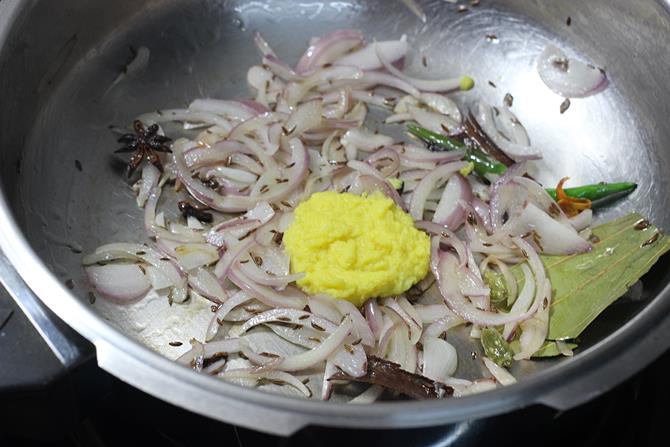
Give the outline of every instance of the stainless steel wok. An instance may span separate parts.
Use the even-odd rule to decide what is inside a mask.
[[[670,229],[670,123],[670,96],[668,90],[670,24],[669,3],[649,0],[530,1],[526,0],[486,1],[459,14],[455,5],[442,1],[422,1],[429,20],[424,25],[397,0],[300,1],[86,0],[36,1],[5,0],[0,3],[0,277],[32,316],[64,364],[73,354],[41,315],[34,296],[95,345],[100,366],[130,384],[170,402],[217,419],[284,435],[310,424],[358,427],[411,427],[457,422],[538,404],[564,410],[596,396],[642,368],[670,345],[670,271],[661,264],[645,277],[642,295],[615,304],[584,333],[576,357],[521,364],[515,372],[521,379],[517,385],[472,397],[430,402],[383,402],[362,406],[304,400],[243,388],[195,373],[170,361],[164,341],[199,329],[200,310],[172,310],[155,301],[129,308],[89,302],[79,254],[108,241],[143,241],[142,220],[119,161],[111,155],[116,146],[109,125],[125,126],[141,112],[167,107],[184,107],[193,97],[246,97],[245,70],[258,59],[252,43],[253,32],[260,30],[282,56],[295,61],[309,38],[342,27],[361,28],[370,39],[396,38],[405,33],[415,49],[406,69],[423,76],[469,74],[478,81],[473,94],[498,104],[508,91],[514,98],[514,110],[545,155],[543,180],[551,183],[568,174],[576,184],[601,181],[634,180],[641,186],[629,199],[598,214],[604,220],[635,209],[663,228]],[[611,84],[605,92],[587,99],[575,99],[566,114],[558,113],[562,100],[542,84],[535,70],[535,58],[548,41],[606,68]],[[149,47],[149,66],[114,83],[132,56],[130,47]],[[427,57],[428,69],[422,67],[421,56]]]

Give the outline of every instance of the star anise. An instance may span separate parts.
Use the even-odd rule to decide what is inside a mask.
[[[178,201],[178,208],[181,213],[185,217],[191,216],[202,222],[207,223],[211,223],[213,220],[213,215],[205,211],[210,208],[204,206],[194,205],[186,201]]]
[[[147,127],[140,121],[136,120],[133,124],[134,133],[128,133],[121,136],[117,141],[125,145],[114,153],[122,153],[135,152],[131,157],[129,163],[128,177],[130,177],[133,173],[140,165],[145,160],[155,166],[162,172],[164,170],[157,152],[171,152],[170,145],[171,139],[163,135],[158,134],[159,127],[156,123]]]

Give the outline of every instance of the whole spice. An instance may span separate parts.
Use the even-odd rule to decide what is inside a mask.
[[[193,217],[204,223],[211,223],[213,220],[213,216],[211,213],[204,211],[209,208],[194,205],[186,201],[178,201],[178,208],[184,217]]]
[[[422,375],[411,373],[402,369],[398,364],[373,356],[368,356],[367,365],[367,373],[360,377],[355,378],[349,376],[340,370],[332,376],[329,380],[346,380],[369,383],[381,386],[388,389],[393,390],[410,397],[421,400],[430,399],[437,399],[452,396],[454,389],[442,383],[434,381]]]
[[[117,141],[123,144],[123,147],[115,151],[115,153],[124,153],[135,152],[131,157],[129,162],[128,177],[132,176],[133,173],[140,165],[145,160],[155,166],[162,172],[163,168],[157,152],[171,152],[170,145],[171,139],[163,135],[158,134],[159,126],[156,124],[146,127],[141,121],[137,120],[133,123],[134,133],[128,133],[121,136]]]

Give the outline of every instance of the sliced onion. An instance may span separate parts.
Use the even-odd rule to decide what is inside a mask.
[[[384,177],[391,177],[398,173],[400,165],[400,158],[398,152],[391,148],[385,147],[375,152],[367,158],[365,161],[379,171]]]
[[[483,361],[486,367],[493,376],[500,384],[504,386],[508,386],[517,382],[513,375],[508,372],[505,368],[499,366],[490,359],[484,356]]]
[[[408,328],[403,322],[395,327],[389,341],[388,351],[385,357],[389,360],[400,365],[402,369],[412,373],[415,373],[417,369],[417,353],[416,346],[411,343],[408,333]]]
[[[252,281],[258,284],[272,287],[278,290],[284,290],[290,283],[295,282],[303,278],[306,274],[300,273],[289,275],[284,275],[278,276],[270,274],[260,268],[247,256],[244,263],[240,262],[237,267]]]
[[[541,79],[551,90],[566,98],[578,98],[592,95],[605,89],[608,83],[604,70],[574,58],[568,58],[565,53],[553,45],[548,45],[538,58],[537,69]]]
[[[223,288],[215,276],[207,270],[203,268],[198,268],[194,274],[189,275],[188,282],[191,287],[198,293],[211,300],[218,303],[222,303],[228,300],[229,295]]]
[[[441,114],[449,117],[458,124],[460,124],[462,120],[462,116],[457,104],[447,96],[435,93],[421,93],[420,101],[430,108]]]
[[[410,116],[422,127],[439,134],[448,134],[457,128],[460,124],[456,120],[448,116],[433,112],[427,111],[417,107],[410,107],[409,110]]]
[[[500,229],[503,224],[503,216],[509,213],[512,207],[510,203],[518,204],[519,200],[523,200],[522,196],[514,191],[510,192],[507,186],[515,177],[524,175],[528,166],[524,163],[520,163],[511,166],[492,184],[489,204],[490,208],[491,225],[494,232]]]
[[[490,209],[488,204],[482,200],[476,197],[473,197],[472,204],[476,216],[481,223],[488,232],[493,232]]]
[[[207,330],[206,341],[209,341],[217,335],[219,328],[228,315],[234,308],[255,299],[243,291],[239,291],[231,296],[223,305],[219,306],[213,317]]]
[[[218,377],[224,379],[253,379],[257,381],[259,379],[269,379],[275,383],[283,383],[291,386],[307,397],[312,397],[312,392],[304,383],[294,376],[282,371],[260,371],[253,369],[230,369],[217,374]]]
[[[184,244],[176,247],[175,252],[176,257],[180,265],[187,270],[192,270],[196,268],[213,264],[219,260],[218,250],[210,244]]]
[[[183,155],[184,147],[178,142],[173,143],[173,158],[179,178],[192,195],[198,200],[214,209],[225,212],[236,212],[245,211],[253,207],[260,202],[272,202],[281,200],[300,184],[307,175],[308,157],[307,151],[299,140],[295,138],[289,141],[294,166],[286,171],[285,175],[289,182],[282,183],[271,189],[266,193],[261,194],[256,197],[230,196],[223,196],[212,190],[191,176]]]
[[[385,54],[380,51],[376,45],[375,46],[376,54],[378,58],[388,72],[418,89],[425,92],[443,92],[460,90],[463,82],[463,78],[457,78],[434,80],[426,80],[414,78],[406,75],[391,64],[386,58]]]
[[[267,56],[269,55],[276,56],[274,51],[269,44],[258,31],[254,35],[254,42],[262,57],[263,56]]]
[[[338,323],[342,318],[342,314],[335,306],[335,299],[320,295],[309,296],[307,305],[312,313],[317,316],[325,319],[333,323]]]
[[[480,379],[473,382],[466,386],[459,386],[454,383],[449,384],[454,387],[454,397],[461,397],[469,395],[477,394],[496,389],[496,381],[489,379]]]
[[[145,163],[142,169],[142,176],[139,182],[139,189],[137,197],[137,204],[139,207],[143,207],[149,197],[150,191],[157,186],[160,176],[160,171],[153,165],[149,163]]]
[[[516,161],[532,160],[542,158],[541,152],[537,149],[531,146],[515,143],[507,139],[497,128],[493,116],[493,108],[489,105],[482,101],[478,101],[473,104],[472,111],[477,123],[496,146],[507,156]]]
[[[381,134],[375,133],[363,128],[349,129],[341,138],[340,141],[343,146],[353,146],[357,149],[362,150],[366,152],[370,152],[385,146],[391,146],[394,142],[393,138]]]
[[[311,129],[319,127],[322,121],[322,100],[313,100],[302,104],[296,108],[294,112],[290,115],[284,125],[287,134],[283,137],[287,141],[294,136],[298,136]]]
[[[464,162],[453,162],[438,167],[422,179],[417,186],[412,194],[409,209],[410,213],[414,219],[419,220],[423,219],[423,214],[427,197],[430,192],[435,188],[437,183],[446,180],[452,175],[468,165]]]
[[[147,265],[145,268],[145,272],[150,282],[153,289],[158,291],[172,287],[183,287],[185,281],[176,267],[170,261],[161,262],[159,267],[152,265]]]
[[[275,308],[254,316],[245,322],[240,329],[241,334],[258,325],[263,324],[279,322],[287,324],[312,327],[324,333],[330,334],[337,328],[336,324],[308,312],[296,309],[284,308]]]
[[[416,344],[421,336],[423,325],[421,318],[419,316],[408,301],[403,297],[399,297],[395,298],[388,298],[383,301],[383,306],[393,310],[405,323],[409,331],[409,340],[412,345]]]
[[[351,404],[370,404],[375,402],[384,392],[384,388],[380,386],[376,385],[372,385],[363,392],[350,400],[348,403]]]
[[[511,220],[502,227],[501,232],[515,236],[523,235],[531,231],[535,232],[536,245],[539,245],[540,251],[546,254],[561,255],[567,255],[577,253],[587,252],[591,250],[591,245],[581,237],[573,227],[560,223],[552,218],[546,213],[533,204],[529,202],[519,216]]]
[[[175,122],[175,121],[207,124],[213,126],[217,126],[227,132],[232,129],[231,123],[226,119],[216,114],[207,112],[192,111],[183,109],[167,109],[145,114],[137,118],[147,126],[154,124],[165,122]]]
[[[343,29],[338,30],[319,38],[309,46],[295,67],[295,71],[300,74],[304,74],[319,67],[332,62],[345,53],[357,47],[362,44],[364,40],[362,32],[358,30]]]
[[[466,323],[466,321],[454,313],[450,311],[448,312],[450,313],[428,325],[424,330],[422,336],[422,340],[430,338],[439,338],[448,331],[453,328]]]
[[[221,340],[210,342],[204,344],[196,341],[192,341],[192,349],[186,352],[176,360],[179,363],[186,365],[193,364],[193,361],[199,358],[200,363],[205,359],[215,356],[225,354],[231,354],[240,352],[245,341],[237,338],[230,338],[232,339]]]
[[[407,53],[409,47],[407,42],[403,40],[396,40],[394,41],[383,41],[367,45],[361,49],[352,53],[346,55],[338,59],[335,63],[341,65],[355,66],[363,70],[376,70],[384,67],[376,53],[382,53],[384,58],[392,63],[402,60]]]
[[[146,276],[138,265],[134,264],[109,264],[111,265],[98,266],[92,265],[85,268],[87,275],[92,287],[101,295],[110,299],[125,303],[134,301],[145,296],[152,286]]]
[[[464,204],[471,203],[473,199],[472,190],[468,182],[461,174],[457,173],[449,178],[443,191],[442,196],[433,217],[433,221],[445,226],[454,231],[464,223],[466,215],[466,211]]]
[[[380,338],[381,330],[384,323],[383,318],[382,312],[376,299],[369,299],[364,306],[365,311],[365,315],[368,325],[371,329],[376,339],[379,340]]]
[[[278,292],[270,288],[253,283],[249,278],[236,267],[233,267],[228,275],[230,280],[237,286],[268,306],[277,307],[284,307],[298,309],[302,309],[308,303],[303,293],[295,289],[288,288],[284,291]]]
[[[384,123],[389,124],[403,122],[412,120],[412,117],[410,113],[406,112],[404,113],[397,113],[389,116],[385,119]]]
[[[439,338],[428,338],[423,340],[423,367],[422,374],[426,377],[439,382],[444,382],[446,378],[452,376],[455,372],[457,368],[458,357],[456,350],[451,344],[444,340]]]
[[[343,371],[348,375],[352,377],[359,377],[364,376],[367,372],[367,356],[362,344],[358,343],[360,339],[352,341],[351,342],[352,336],[350,335],[344,344],[329,358],[336,367]]]
[[[430,304],[428,305],[416,304],[413,306],[422,323],[425,325],[432,323],[449,315],[453,314],[445,304]]]
[[[549,318],[549,312],[551,300],[551,285],[548,279],[547,278],[539,289],[539,296],[542,302],[539,309],[533,317],[521,323],[521,327],[522,331],[519,339],[521,348],[521,352],[514,356],[514,360],[529,359],[544,344],[548,332]]]
[[[437,152],[431,151],[419,146],[408,144],[399,147],[400,158],[403,160],[404,165],[418,167],[411,162],[434,163],[441,164],[462,159],[464,155],[464,151],[459,150],[455,151],[449,151]]]
[[[496,113],[492,114],[496,128],[501,132],[503,136],[514,143],[526,146],[530,146],[530,140],[525,129],[517,117],[510,111],[508,107],[494,108]]]
[[[321,343],[318,347],[300,354],[289,356],[282,358],[276,367],[284,371],[297,371],[306,369],[323,361],[336,351],[344,342],[351,331],[353,326],[351,319],[349,317],[345,317],[340,326]]]
[[[497,326],[506,324],[511,322],[522,321],[531,317],[537,309],[533,308],[526,312],[512,313],[494,312],[484,311],[477,308],[464,297],[460,291],[458,285],[458,279],[456,275],[458,268],[458,261],[454,256],[449,253],[441,253],[438,268],[434,272],[441,292],[451,310],[462,318],[470,322],[483,326]]]
[[[585,229],[590,226],[593,220],[593,213],[591,209],[587,209],[582,211],[574,217],[569,218],[570,223],[575,230],[579,232]]]
[[[568,357],[572,357],[574,354],[573,350],[567,346],[567,345],[564,341],[557,340],[555,343],[558,350],[561,354]]]
[[[378,171],[366,163],[355,160],[350,160],[347,164],[347,166],[359,172],[363,175],[368,175],[378,180],[386,186],[383,191],[386,194],[401,208],[404,208],[404,204],[397,191],[393,188],[385,177]]]
[[[536,292],[536,285],[532,274],[528,266],[525,263],[520,265],[524,276],[524,284],[510,311],[513,313],[525,312],[531,305]],[[505,324],[503,332],[503,337],[508,340],[511,339],[517,326],[516,322]]]
[[[261,113],[269,112],[270,111],[260,105],[251,107],[250,108],[249,104],[241,101],[232,101],[212,99],[195,99],[189,106],[189,111],[212,113],[223,116],[229,119],[240,121],[243,121]],[[261,107],[261,112],[259,113],[258,108]]]
[[[319,332],[313,329],[306,327],[289,327],[279,324],[269,323],[264,325],[270,328],[273,332],[291,343],[308,349],[312,349],[318,346],[329,333],[323,332]]]
[[[354,333],[365,347],[366,346],[373,347],[375,343],[375,338],[372,331],[365,318],[358,309],[351,302],[344,300],[334,300],[334,304],[342,315],[347,315],[352,318]]]
[[[403,80],[395,76],[379,72],[366,72],[361,81],[367,83],[372,86],[379,85],[392,88],[406,93],[415,97],[420,97],[420,92],[417,88]]]

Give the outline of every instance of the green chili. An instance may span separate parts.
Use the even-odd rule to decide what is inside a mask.
[[[421,127],[409,124],[407,127],[410,133],[429,145],[433,145],[448,151],[455,150],[465,150],[465,159],[473,163],[475,172],[482,177],[488,174],[493,174],[500,175],[506,171],[507,167],[503,164],[492,158],[483,152],[473,148],[469,148],[459,140],[433,132]],[[601,183],[563,189],[569,197],[588,199],[595,202],[610,197],[627,195],[636,189],[637,184],[629,182],[621,182],[617,183]],[[556,188],[547,188],[546,190],[553,199],[556,200]]]

